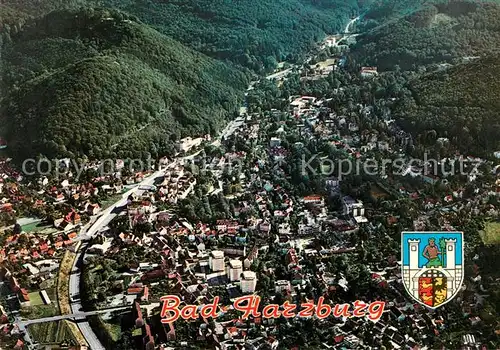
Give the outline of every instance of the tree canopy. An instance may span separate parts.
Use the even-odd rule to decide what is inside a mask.
[[[20,32],[13,36],[3,55],[3,91],[8,91],[4,99],[2,114],[6,121],[9,146],[18,157],[39,154],[50,156],[81,156],[100,157],[112,155],[136,157],[147,151],[166,153],[172,149],[173,141],[184,135],[209,133],[217,130],[225,117],[239,106],[243,91],[249,79],[238,70],[190,49],[119,11],[103,9],[83,9],[55,11],[24,26]]]

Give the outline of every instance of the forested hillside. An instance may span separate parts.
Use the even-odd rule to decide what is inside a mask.
[[[381,7],[367,14],[367,20],[387,21],[385,25],[380,25],[369,31],[362,35],[353,49],[353,57],[360,65],[373,65],[378,66],[380,70],[390,70],[398,66],[402,69],[411,69],[421,65],[445,62],[454,62],[468,56],[479,56],[498,53],[500,45],[500,4],[492,2],[464,1],[438,1],[432,4],[424,3],[423,8],[399,19],[396,15],[402,11],[387,5],[394,3],[390,1],[386,2],[387,7]]]
[[[185,135],[215,132],[227,116],[237,110],[249,77],[232,66],[248,69],[256,73],[263,73],[273,69],[279,60],[295,60],[327,33],[335,32],[344,27],[350,17],[372,0],[296,0],[222,1],[194,0],[187,1],[41,0],[35,2],[24,0],[2,0],[0,5],[1,87],[1,118],[4,126],[0,132],[8,141],[11,154],[19,158],[41,154],[49,156],[142,156],[148,151],[156,155],[171,151],[175,140]],[[125,10],[91,9],[96,5]]]
[[[367,5],[371,0],[360,1],[356,0],[244,0],[233,1],[217,0],[176,0],[172,1],[150,0],[96,0],[102,5],[115,7],[137,16],[144,22],[153,26],[159,31],[193,48],[213,57],[229,60],[257,72],[268,70],[281,60],[293,60],[320,39],[327,33],[334,33],[343,29],[352,15],[357,14],[359,8]]]
[[[1,111],[10,151],[19,158],[41,153],[48,156],[142,156],[148,151],[155,155],[173,150],[173,141],[184,135],[214,132],[220,125],[225,117],[239,106],[241,94],[249,80],[239,71],[188,48],[117,10],[88,9],[56,11],[25,26],[20,32],[10,37],[11,44],[4,45],[2,70],[4,98]]]
[[[445,71],[430,74],[410,84],[410,88],[413,94],[413,99],[408,100],[402,99],[396,113],[400,123],[407,129],[418,135],[425,135],[428,131],[435,132],[442,137],[447,137],[464,152],[475,154],[488,155],[500,149],[500,121],[499,117],[500,109],[500,82],[498,78],[500,74],[500,61],[497,56],[483,58],[472,63],[460,64]]]
[[[366,25],[370,27],[374,27],[385,24],[390,21],[398,19],[413,12],[421,9],[427,1],[417,0],[375,0],[364,14],[363,19]]]
[[[85,5],[87,0],[5,0],[0,0],[0,39],[5,38],[5,34],[10,35],[18,32],[23,24],[30,18],[42,16],[47,13],[54,10],[62,9]]]
[[[377,66],[380,71],[413,70],[413,79],[407,85],[413,97],[400,97],[395,112],[398,121],[405,129],[422,137],[430,134],[448,137],[452,143],[467,153],[489,155],[500,148],[500,123],[498,119],[500,88],[497,77],[500,73],[500,63],[498,56],[500,45],[500,3],[495,1],[440,0],[410,2],[406,1],[383,0],[375,3],[363,18],[365,32],[358,37],[357,43],[352,49],[351,62],[356,69],[361,65]]]
[[[42,14],[47,13],[51,11],[76,6],[84,5],[87,0],[2,0],[1,2],[2,6],[8,7],[27,14],[34,16],[39,16]]]

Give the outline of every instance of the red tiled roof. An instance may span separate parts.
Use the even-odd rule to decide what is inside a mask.
[[[140,294],[143,290],[143,288],[128,288],[127,290],[127,294]]]
[[[21,295],[25,302],[26,301],[30,301],[29,295],[27,291],[25,290],[27,289],[21,288]]]

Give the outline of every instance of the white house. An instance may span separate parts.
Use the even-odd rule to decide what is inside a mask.
[[[241,281],[241,289],[242,293],[254,293],[257,283],[257,278],[255,272],[251,271],[244,271],[243,273],[243,277]]]
[[[280,138],[272,137],[270,140],[270,147],[279,147],[281,144],[281,140]]]
[[[229,270],[228,272],[229,278],[231,282],[238,281],[241,279],[241,275],[243,271],[242,264],[243,263],[239,260],[230,260],[229,263]]]
[[[224,271],[224,252],[219,250],[214,250],[213,252],[212,250],[209,260],[209,265],[211,270],[214,271]]]
[[[326,179],[325,180],[325,186],[328,188],[332,188],[340,186],[340,180],[336,177],[330,177]]]
[[[376,67],[362,67],[361,72],[360,72],[362,77],[365,78],[372,77],[378,75],[378,68]]]
[[[281,235],[286,235],[290,234],[290,227],[289,223],[280,223],[278,227],[278,233]]]
[[[368,220],[364,217],[365,211],[363,203],[360,201],[356,200],[349,196],[346,196],[342,198],[342,203],[343,213],[346,215],[350,215],[354,218],[357,223],[366,222]]]

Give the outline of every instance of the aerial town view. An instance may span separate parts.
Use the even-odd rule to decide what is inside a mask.
[[[500,0],[55,0],[0,0],[0,313],[0,349],[174,350],[179,349],[250,350],[311,349],[500,350],[500,30]]]

